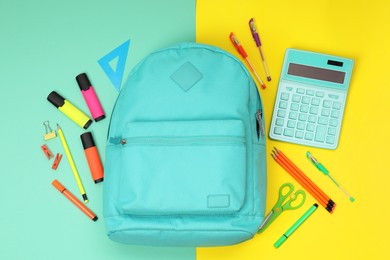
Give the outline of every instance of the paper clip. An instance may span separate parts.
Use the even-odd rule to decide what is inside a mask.
[[[56,132],[52,130],[49,124],[49,121],[44,121],[43,124],[45,127],[46,134],[45,132],[44,136],[44,140],[47,140],[45,141],[52,139],[56,137]]]
[[[41,146],[41,148],[43,151],[48,160],[49,160],[53,157],[54,157],[53,155],[46,145],[45,144]]]
[[[55,170],[56,170],[61,160],[62,156],[62,154],[57,153],[55,157],[54,162],[52,166],[52,169]]]

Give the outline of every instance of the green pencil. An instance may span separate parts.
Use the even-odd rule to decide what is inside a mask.
[[[302,225],[305,220],[314,213],[314,211],[318,208],[318,204],[316,203],[308,209],[297,221],[274,243],[274,247],[277,248],[279,248],[292,234],[300,225]]]

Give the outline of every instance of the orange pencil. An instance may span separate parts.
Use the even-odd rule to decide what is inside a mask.
[[[54,180],[52,183],[53,186],[57,189],[66,197],[83,212],[92,220],[95,221],[99,218],[96,215],[70,192],[57,180]]]
[[[321,196],[322,197],[327,201],[327,210],[329,207],[330,211],[328,212],[332,212],[336,205],[319,187],[315,184],[290,160],[279,150],[276,147],[275,149],[278,155],[280,154],[281,158],[283,158],[287,163],[293,167],[295,171],[311,185]]]
[[[272,154],[271,154],[278,164],[283,168],[310,193],[321,205],[322,206],[325,208],[327,207],[327,203],[324,198],[323,198],[309,185],[294,171],[292,169],[290,165],[286,164],[279,156]]]
[[[291,174],[292,174],[301,180],[303,186],[308,189],[312,190],[313,196],[314,197],[318,198],[318,200],[322,200],[325,204],[327,204],[329,199],[327,199],[324,197],[322,195],[313,185],[312,187],[312,182],[306,178],[295,169],[292,164],[291,164],[283,157],[277,154],[277,152],[275,152],[275,154],[280,162],[286,165],[288,168]]]

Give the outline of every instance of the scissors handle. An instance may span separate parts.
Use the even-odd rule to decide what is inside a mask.
[[[290,200],[289,200],[282,206],[283,210],[292,210],[296,209],[300,207],[304,204],[306,198],[306,194],[303,190],[299,190],[290,196]],[[301,200],[298,204],[294,205],[291,205],[296,201],[297,201],[300,196],[301,194]]]
[[[285,183],[280,187],[279,192],[279,197],[277,202],[273,208],[265,218],[265,219],[259,228],[258,233],[262,233],[284,210],[291,210],[296,209],[303,205],[303,202],[304,204],[306,198],[306,194],[303,190],[299,190],[292,194],[294,191],[294,186],[290,183]],[[301,198],[301,201],[296,205],[291,205],[299,198]],[[288,198],[290,199],[286,201],[287,202],[284,201]],[[285,202],[284,204],[282,203]]]

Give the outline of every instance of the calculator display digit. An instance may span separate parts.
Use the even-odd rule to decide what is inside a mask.
[[[314,79],[319,80],[327,81],[335,83],[343,84],[344,82],[345,76],[345,72],[327,69],[315,67],[299,64],[294,63],[290,63],[288,69],[287,74],[291,75],[296,76]]]

